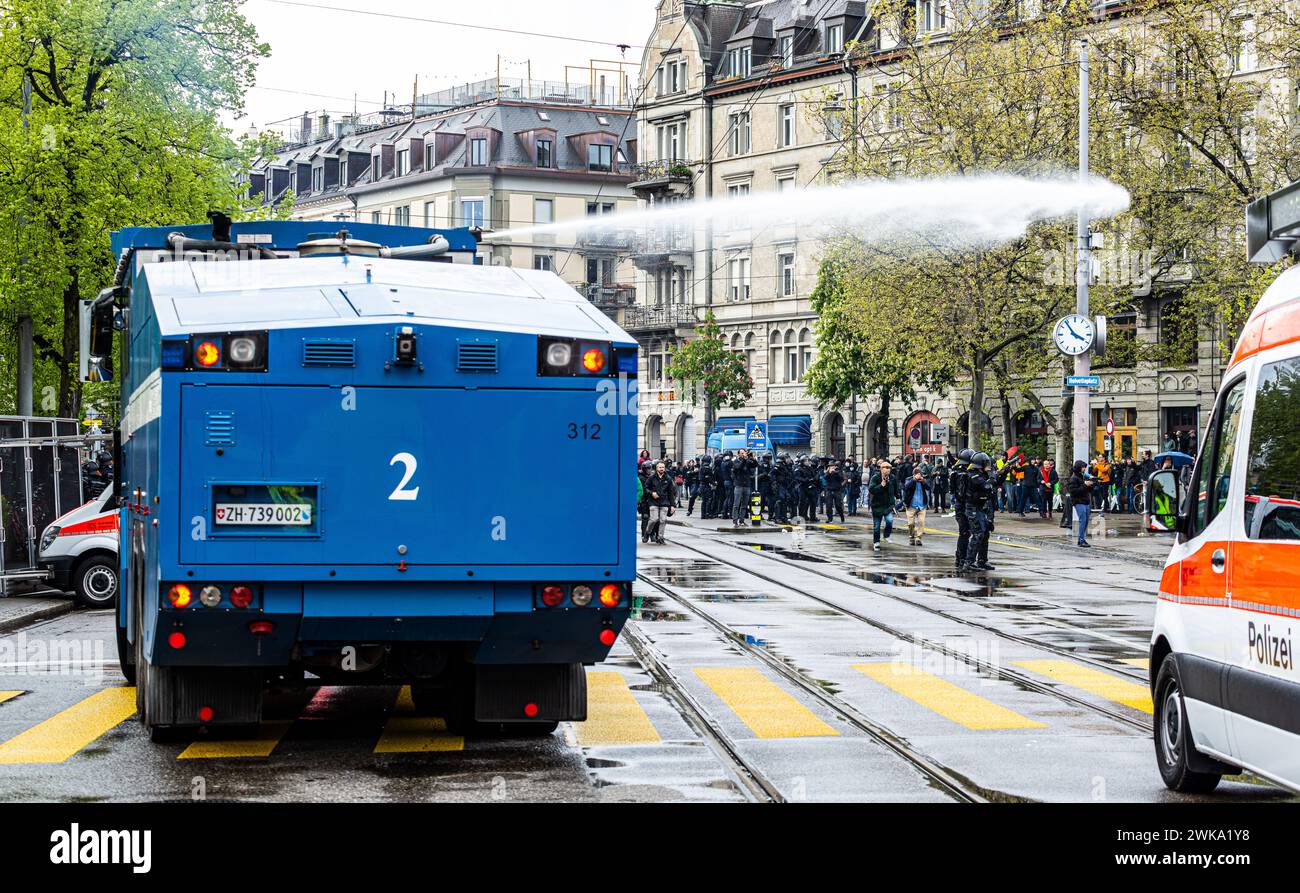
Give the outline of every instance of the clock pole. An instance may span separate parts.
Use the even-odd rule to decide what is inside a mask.
[[[1091,319],[1089,290],[1091,273],[1090,238],[1090,220],[1081,189],[1077,228],[1076,313],[1086,319]],[[1079,75],[1079,185],[1086,188],[1089,181],[1089,59],[1087,37],[1080,40]],[[1088,440],[1091,427],[1091,389],[1087,387],[1075,387],[1073,410],[1073,459],[1088,461],[1090,453]],[[1086,350],[1075,357],[1075,376],[1088,376],[1091,370],[1090,351]]]

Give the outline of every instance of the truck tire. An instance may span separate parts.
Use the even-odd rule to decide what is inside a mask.
[[[94,555],[82,561],[76,568],[73,579],[76,601],[87,608],[110,608],[116,605],[119,587],[119,575],[116,559],[110,556]]]
[[[1169,789],[1182,793],[1208,793],[1214,790],[1221,780],[1221,773],[1195,771],[1191,766],[1194,756],[1193,737],[1184,702],[1175,657],[1171,654],[1166,656],[1157,675],[1155,694],[1154,740],[1158,767],[1164,782]]]
[[[132,645],[128,640],[125,627],[115,625],[118,659],[121,671],[129,685],[136,685],[137,681],[134,650]]]

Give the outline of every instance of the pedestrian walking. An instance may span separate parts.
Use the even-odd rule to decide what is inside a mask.
[[[901,491],[897,480],[892,473],[892,465],[888,462],[882,462],[870,481],[868,487],[869,502],[873,519],[873,550],[879,551],[881,547],[883,525],[883,542],[889,542],[892,532],[894,513],[901,499]]]
[[[906,512],[910,545],[921,546],[925,528],[927,509],[932,495],[931,486],[919,468],[903,487],[902,497]]]
[[[1068,488],[1078,527],[1077,545],[1084,548],[1091,546],[1086,540],[1092,505],[1092,494],[1096,485],[1094,480],[1088,476],[1088,465],[1082,460],[1077,460],[1068,483]]]
[[[642,535],[643,542],[650,540],[659,544],[665,544],[664,533],[668,519],[674,512],[676,497],[676,489],[672,477],[668,475],[665,463],[660,460],[655,466],[655,470],[644,485],[649,506],[649,523],[647,531]]]

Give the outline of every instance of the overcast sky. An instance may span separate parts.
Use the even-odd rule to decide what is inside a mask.
[[[257,86],[248,93],[245,118],[226,120],[237,132],[299,115],[306,110],[351,113],[355,93],[357,109],[363,113],[379,109],[386,93],[408,104],[417,75],[421,94],[459,83],[495,77],[498,53],[503,57],[502,76],[525,77],[525,61],[531,59],[533,79],[564,81],[565,65],[586,66],[591,59],[620,60],[617,44],[633,45],[624,58],[636,65],[654,24],[655,0],[489,0],[452,4],[384,0],[246,0],[244,13],[271,48],[271,56],[258,67]],[[593,39],[604,43],[584,43],[547,37],[504,33],[368,14],[378,13]]]

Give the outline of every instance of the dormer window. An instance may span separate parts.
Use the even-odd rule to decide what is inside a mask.
[[[588,170],[595,172],[612,172],[613,166],[613,147],[609,145],[590,145],[588,149]]]
[[[538,139],[536,145],[536,165],[540,168],[550,168],[554,167],[554,144],[552,140],[548,139]]]
[[[378,153],[372,156],[371,173],[371,177],[372,181],[378,181],[381,176],[381,157]]]
[[[780,55],[782,67],[787,68],[792,68],[794,63],[794,47],[795,41],[793,35],[788,35],[781,38],[780,45]]]
[[[748,77],[752,69],[752,47],[741,47],[730,50],[728,72],[731,77]]]
[[[827,55],[843,52],[844,46],[844,26],[841,24],[827,25],[825,33],[825,51]]]
[[[488,140],[485,138],[475,138],[470,140],[469,161],[470,166],[475,167],[483,167],[488,165]]]
[[[404,176],[410,172],[410,149],[402,149],[397,152],[396,157],[396,176]]]
[[[430,140],[426,145],[425,150],[425,170],[432,170],[436,165],[436,154],[434,141]]]
[[[312,192],[319,193],[324,191],[324,167],[314,167],[312,173]]]

